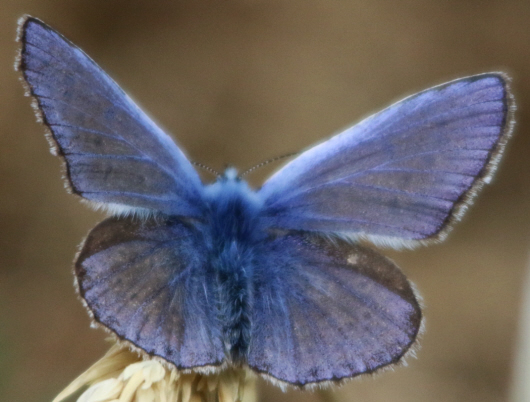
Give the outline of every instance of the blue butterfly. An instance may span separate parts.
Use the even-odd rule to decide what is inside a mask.
[[[49,130],[54,152],[65,160],[67,182],[71,191],[97,207],[103,206],[113,215],[91,230],[76,260],[75,271],[79,292],[93,318],[123,341],[180,369],[210,370],[230,366],[247,367],[279,382],[302,386],[357,376],[399,362],[415,342],[421,327],[422,313],[412,286],[394,263],[359,242],[366,239],[377,245],[408,247],[443,239],[477,192],[490,179],[511,131],[513,103],[504,74],[496,73],[476,75],[437,86],[407,98],[302,153],[271,176],[260,189],[254,190],[230,168],[214,184],[204,184],[184,154],[86,54],[44,23],[28,16],[20,25],[21,57],[18,65],[36,102],[37,113]]]

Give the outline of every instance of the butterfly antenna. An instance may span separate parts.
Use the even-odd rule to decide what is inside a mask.
[[[191,164],[200,168],[212,174],[216,177],[218,178],[222,175],[220,173],[213,169],[201,163],[193,161],[191,161]]]
[[[241,177],[241,178],[252,172],[257,169],[262,167],[270,163],[278,161],[282,159],[283,159],[294,156],[299,154],[299,152],[293,152],[291,153],[285,154],[280,156],[269,159],[262,162],[248,169],[238,176]]]

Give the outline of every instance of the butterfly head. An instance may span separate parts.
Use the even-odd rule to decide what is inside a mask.
[[[227,182],[232,181],[236,182],[240,182],[241,178],[238,174],[238,173],[237,169],[231,166],[227,167],[223,174],[218,178],[218,181]]]
[[[219,175],[216,181],[206,187],[206,193],[212,198],[230,198],[229,194],[248,194],[250,190],[248,183],[239,176],[236,167],[228,166],[222,175]]]

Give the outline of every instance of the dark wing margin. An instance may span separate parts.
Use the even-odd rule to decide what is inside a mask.
[[[34,98],[35,109],[39,118],[49,130],[52,152],[62,157],[65,161],[67,182],[71,191],[99,207],[103,207],[115,212],[128,212],[145,213],[160,211],[166,214],[201,217],[203,212],[202,185],[198,175],[183,153],[167,135],[143,112],[134,103],[112,79],[83,52],[61,35],[39,20],[32,17],[25,17],[20,20],[18,40],[23,44],[16,67],[23,74],[28,94]]]
[[[102,222],[91,231],[83,245],[75,265],[75,270],[79,292],[85,304],[95,321],[99,323],[123,340],[151,355],[160,357],[181,369],[219,366],[224,362],[224,352],[217,312],[217,295],[212,279],[213,274],[203,237],[198,230],[175,219],[154,219],[142,220],[131,217],[112,217]]]
[[[489,73],[456,80],[413,95],[368,118],[326,141],[309,149],[282,168],[266,181],[259,193],[266,200],[261,221],[265,227],[312,231],[351,239],[366,238],[377,244],[396,247],[417,245],[428,241],[443,239],[451,228],[453,223],[459,219],[482,186],[490,181],[512,131],[514,102],[508,86],[509,79],[503,73]]]
[[[422,317],[420,306],[411,285],[395,264],[371,249],[341,241],[335,243],[307,234],[292,233],[264,243],[255,250],[256,262],[252,284],[253,289],[252,330],[247,363],[253,369],[281,383],[304,387],[330,382],[335,382],[375,371],[398,362],[412,349],[421,327]]]

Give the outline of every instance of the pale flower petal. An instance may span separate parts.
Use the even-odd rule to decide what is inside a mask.
[[[144,380],[143,371],[136,371],[129,379],[125,386],[119,399],[120,402],[132,402],[136,392]]]
[[[132,353],[128,350],[117,345],[113,345],[100,361],[99,360],[67,386],[52,402],[59,402],[65,399],[86,385],[109,378],[110,375],[121,372],[124,368],[138,360],[138,356]]]
[[[140,370],[145,383],[141,386],[145,389],[151,387],[152,383],[161,381],[165,377],[166,371],[162,365],[158,362],[154,360],[147,360],[141,362],[135,363],[128,366],[123,372],[123,379],[126,380],[137,374]]]
[[[155,390],[154,392],[154,388],[143,388],[143,386],[138,389],[138,390],[136,394],[136,398],[135,401],[138,402],[159,402],[160,400],[157,396]]]
[[[193,377],[189,375],[182,375],[181,378],[181,388],[182,402],[190,402],[192,390],[192,381]]]
[[[78,398],[78,402],[105,402],[117,398],[120,394],[123,388],[123,383],[116,379],[107,379],[94,385],[89,388]]]

